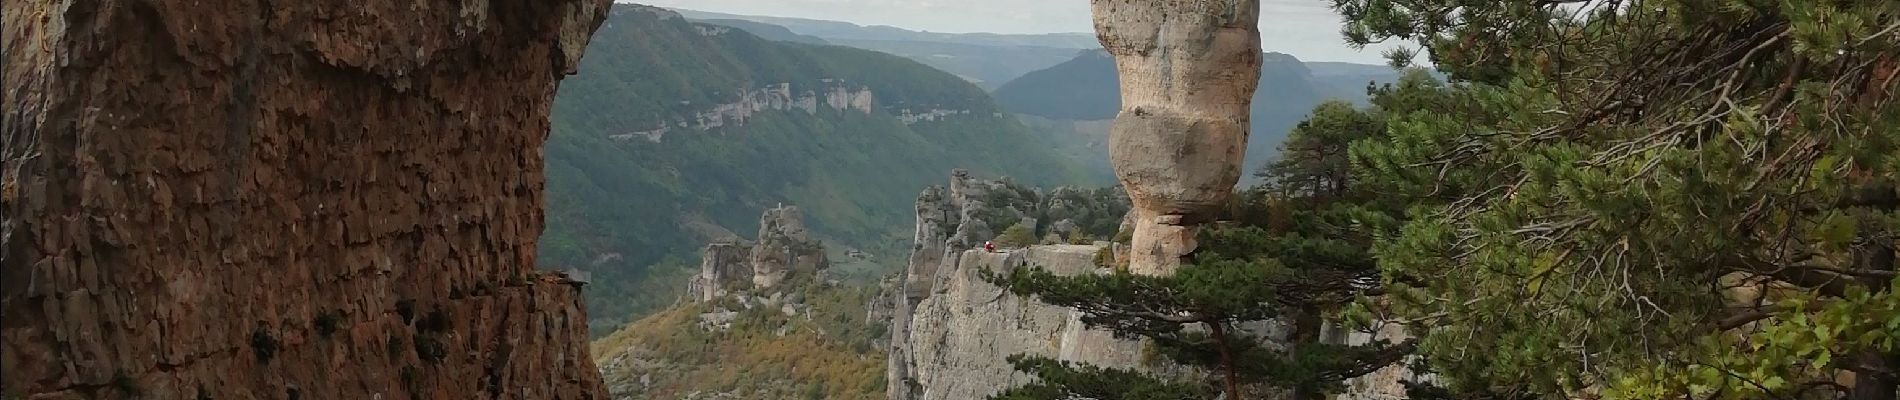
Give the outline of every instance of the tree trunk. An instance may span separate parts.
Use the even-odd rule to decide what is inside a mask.
[[[1227,400],[1242,400],[1242,395],[1238,389],[1239,385],[1234,360],[1231,353],[1231,347],[1226,336],[1224,322],[1216,322],[1207,324],[1216,343],[1221,360],[1221,368],[1224,374],[1224,381]]]
[[[1900,397],[1900,378],[1890,374],[1882,374],[1870,372],[1858,372],[1856,376],[1854,389],[1850,398],[1854,400],[1894,400]],[[1885,354],[1874,352],[1863,353],[1861,364],[1878,370],[1893,371],[1900,368],[1900,352]]]
[[[1308,346],[1319,342],[1322,321],[1317,307],[1303,306],[1293,315],[1294,321],[1289,337],[1289,355],[1297,358],[1300,351],[1305,351]],[[1303,384],[1295,386],[1293,393],[1293,400],[1323,400],[1325,395],[1314,390],[1308,385]]]
[[[1856,374],[1854,390],[1851,397],[1854,400],[1895,400],[1900,397],[1900,376],[1891,373],[1885,374],[1869,372],[1861,372]],[[1869,270],[1884,271],[1896,270],[1896,249],[1876,243],[1867,247],[1859,258],[1860,268]],[[1900,371],[1900,352],[1884,353],[1871,351],[1861,355],[1863,364],[1872,370],[1889,371]],[[1879,290],[1885,285],[1877,279],[1862,279],[1869,287]]]

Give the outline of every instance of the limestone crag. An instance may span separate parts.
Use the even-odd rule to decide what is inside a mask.
[[[770,288],[782,281],[794,270],[813,274],[828,267],[829,263],[822,244],[810,236],[803,223],[803,214],[794,206],[783,206],[766,210],[761,217],[757,244],[752,249],[750,260],[753,271],[753,284],[760,288]]]
[[[1002,390],[1030,382],[1031,376],[1013,370],[1005,360],[1012,354],[1034,354],[1110,367],[1142,368],[1140,341],[1117,339],[1107,331],[1086,328],[1077,311],[1015,296],[981,279],[978,271],[1004,272],[1013,267],[1035,265],[1059,274],[1099,273],[1105,270],[1093,264],[1100,247],[1089,245],[1043,245],[1015,251],[992,253],[981,250],[965,250],[947,260],[935,288],[912,309],[907,337],[893,338],[907,347],[903,361],[908,374],[891,383],[909,390],[902,399],[946,400],[983,398]]]
[[[1432,382],[1435,378],[1429,375],[1417,373],[1408,367],[1416,356],[1412,356],[1403,361],[1386,366],[1371,373],[1350,379],[1345,382],[1345,389],[1333,400],[1402,400],[1407,398],[1404,382]],[[1345,329],[1330,325],[1324,327],[1322,336],[1327,342],[1350,345],[1362,345],[1377,341],[1384,341],[1390,343],[1398,343],[1408,338],[1401,324],[1393,322],[1383,324],[1375,331],[1371,333]]]
[[[703,251],[700,272],[689,282],[687,293],[701,301],[710,301],[729,295],[745,296],[737,292],[752,289],[769,289],[777,286],[791,275],[798,274],[817,279],[822,272],[829,268],[830,263],[823,243],[812,237],[804,226],[802,213],[796,206],[780,206],[762,212],[757,240],[750,242],[723,242],[710,244]]]
[[[700,271],[689,283],[687,294],[695,297],[702,301],[712,301],[734,288],[750,288],[752,272],[748,262],[750,248],[747,244],[734,242],[710,243],[702,252],[702,262]]]
[[[997,235],[997,225],[1033,222],[1060,207],[1068,217],[1093,225],[1114,227],[1127,207],[1118,197],[1061,188],[1051,190],[1049,196],[1007,182],[977,179],[964,170],[953,171],[949,186],[926,188],[916,203],[917,221],[907,272],[892,285],[888,302],[870,306],[872,314],[890,314],[891,330],[887,372],[887,396],[892,400],[981,398],[1028,379],[1005,364],[1007,356],[1018,353],[1039,354],[1124,367],[1135,367],[1139,348],[1136,342],[1113,339],[1108,332],[1086,329],[1074,311],[1018,298],[978,278],[980,270],[1002,271],[1014,266],[1034,264],[1062,273],[1093,273],[1101,269],[1094,264],[1099,246],[1075,245],[1035,246],[1026,249],[995,253],[972,249]]]
[[[383,0],[295,2],[46,0],[3,3],[5,102],[0,170],[0,366],[0,396],[39,399],[117,398],[314,399],[583,399],[605,397],[590,356],[578,282],[535,269],[534,257],[542,224],[542,148],[552,96],[562,74],[571,73],[609,1],[593,0],[395,2]]]
[[[790,83],[781,82],[754,89],[741,89],[735,101],[707,106],[674,120],[671,124],[660,122],[655,128],[608,135],[612,139],[626,141],[639,139],[658,143],[667,134],[675,130],[707,131],[728,126],[744,126],[757,113],[771,111],[801,111],[807,114],[815,114],[822,109],[842,112],[846,111],[868,114],[873,111],[875,96],[868,87],[849,84],[842,79],[821,79],[822,89],[795,92]],[[726,26],[696,25],[702,34],[707,34],[709,29],[716,29],[721,34],[732,31]],[[688,102],[685,107],[694,107]]]
[[[1131,270],[1137,273],[1170,274],[1195,247],[1195,227],[1211,218],[1226,201],[1238,179],[1248,133],[1250,102],[1258,83],[1261,54],[1257,22],[1260,10],[1259,0],[1091,0],[1094,24],[1103,47],[1114,57],[1121,91],[1121,109],[1112,127],[1109,148],[1111,165],[1134,205],[1137,216],[1131,247]]]
[[[908,125],[923,122],[945,120],[952,116],[967,115],[972,111],[965,109],[930,109],[914,110],[907,108],[898,110],[897,116],[900,121]]]

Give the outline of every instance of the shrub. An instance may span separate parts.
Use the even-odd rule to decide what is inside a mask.
[[[1105,246],[1098,249],[1093,258],[1093,264],[1099,267],[1108,268],[1113,267],[1115,257],[1112,248],[1108,246]]]
[[[1024,223],[1018,223],[1005,230],[993,240],[994,244],[1000,247],[1005,247],[1020,248],[1035,243],[1033,228]]]
[[[1072,232],[1066,240],[1068,244],[1075,245],[1089,245],[1094,243],[1094,238],[1090,237],[1082,232],[1078,231],[1076,232]]]

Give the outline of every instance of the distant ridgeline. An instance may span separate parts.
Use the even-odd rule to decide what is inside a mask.
[[[1313,107],[1329,98],[1364,103],[1368,84],[1394,82],[1398,75],[1396,71],[1381,66],[1341,63],[1305,63],[1291,55],[1269,52],[1264,54],[1258,88],[1253,99],[1250,136],[1244,164],[1248,173],[1271,158],[1289,130],[1306,116]],[[1021,76],[994,90],[993,95],[1008,112],[1060,121],[1101,121],[1113,119],[1120,108],[1119,85],[1113,60],[1100,49],[1081,53],[1069,61]],[[1108,124],[1074,124],[1075,133],[1105,135]],[[1042,121],[1039,126],[1052,125]]]
[[[1014,34],[922,32],[887,26],[862,26],[846,22],[777,17],[726,14],[685,10],[677,10],[688,18],[702,22],[741,28],[766,39],[813,43],[836,44],[872,50],[902,56],[959,76],[988,91],[1027,72],[1043,69],[1074,57],[1077,52],[1100,47],[1093,33]]]
[[[954,76],[903,58],[854,48],[767,40],[728,26],[693,23],[663,8],[617,3],[590,45],[577,75],[564,81],[557,95],[547,147],[547,226],[540,244],[540,263],[551,268],[576,268],[593,274],[587,300],[594,333],[604,333],[633,313],[674,300],[685,267],[703,243],[751,229],[761,211],[783,202],[801,205],[814,232],[844,249],[895,250],[904,246],[915,214],[911,207],[915,189],[938,180],[942,170],[964,168],[1038,184],[1107,184],[1111,179],[1099,172],[1091,175],[1050,151],[1052,147],[1001,110],[984,91]],[[676,274],[677,279],[640,279],[653,274]]]

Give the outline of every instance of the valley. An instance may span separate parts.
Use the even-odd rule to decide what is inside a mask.
[[[548,147],[548,221],[539,257],[541,265],[589,275],[586,298],[595,353],[614,394],[643,398],[776,398],[822,392],[833,398],[883,397],[895,302],[876,313],[874,302],[892,302],[907,282],[892,277],[913,265],[920,239],[914,194],[956,169],[957,187],[975,176],[1006,177],[990,206],[964,205],[988,222],[961,233],[960,248],[998,238],[1019,222],[1028,222],[1019,245],[1102,242],[1113,238],[1128,206],[1106,207],[1117,194],[1105,154],[1108,127],[1118,108],[1115,70],[1090,36],[930,34],[822,21],[752,17],[616,4],[601,27],[580,70],[557,92]],[[802,313],[779,313],[775,305],[753,311],[750,297],[741,305],[701,291],[706,266],[733,252],[713,250],[760,227],[760,212],[795,205],[828,266],[825,279],[805,278],[787,291],[801,299],[834,298],[855,300],[797,303]],[[1325,98],[1364,99],[1364,82],[1390,81],[1397,73],[1375,66],[1323,63],[1324,77],[1291,56],[1269,53],[1255,117],[1256,138],[1248,160],[1265,160],[1297,118]],[[875,385],[846,370],[799,368],[798,359],[864,360],[877,366]],[[703,318],[735,311],[734,321],[711,330]],[[1333,81],[1364,79],[1357,93],[1328,86]],[[739,382],[733,368],[764,376]],[[791,351],[777,358],[749,358],[760,352]],[[1047,194],[1029,187],[1071,186]],[[856,316],[811,320],[811,315]],[[1040,218],[1053,211],[1061,221]]]
[[[57,0],[1,4],[0,120],[0,399],[1101,400],[1900,400],[1900,21],[1900,2],[1697,0],[1560,1],[960,0],[651,0],[718,13],[602,1],[156,1]]]

